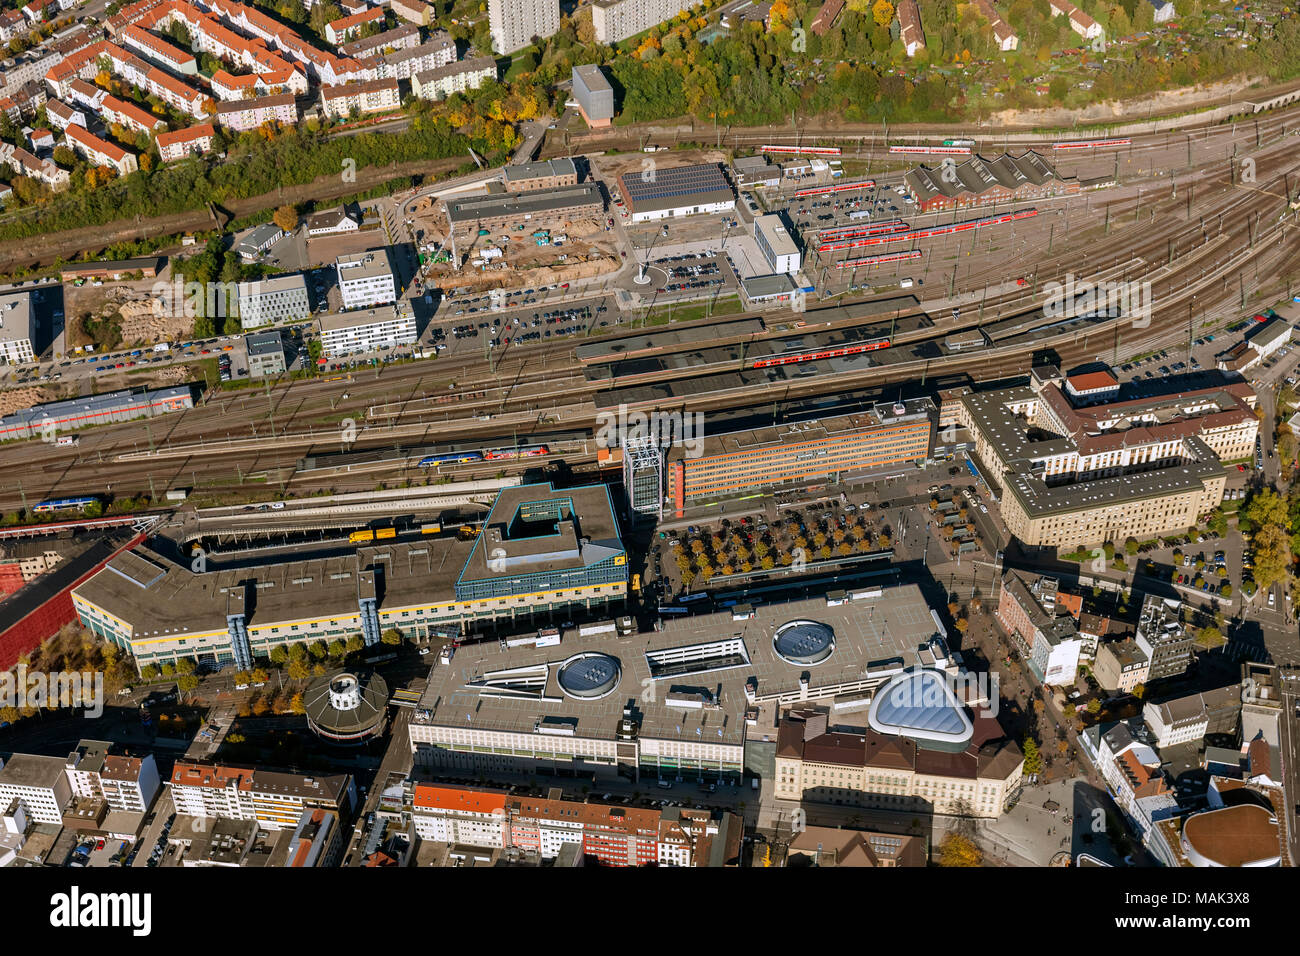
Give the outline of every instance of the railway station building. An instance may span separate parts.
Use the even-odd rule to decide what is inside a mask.
[[[1255,393],[1244,382],[1161,395],[1077,404],[1071,401],[1058,375],[1035,376],[1034,384],[967,394],[961,398],[959,420],[974,438],[974,453],[993,492],[1001,496],[1002,515],[1010,531],[1026,545],[1065,548],[1149,538],[1198,526],[1202,517],[1221,503],[1226,476],[1222,462],[1252,455],[1258,428]]]
[[[1026,201],[1078,193],[1081,187],[1077,179],[1061,179],[1053,166],[1035,152],[1029,151],[1017,158],[1005,153],[991,161],[977,156],[963,162],[936,168],[920,166],[904,175],[904,186],[920,212],[928,212],[991,205],[995,203]]]
[[[138,668],[189,658],[214,664],[247,667],[279,645],[361,636],[367,646],[378,642],[383,631],[394,627],[410,638],[423,639],[436,633],[465,631],[502,620],[546,620],[550,614],[624,601],[628,584],[627,560],[610,500],[604,485],[557,490],[544,483],[502,490],[477,538],[466,542],[455,536],[398,537],[341,555],[338,548],[290,547],[223,570],[220,556],[209,556],[210,571],[197,573],[141,546],[121,554],[73,591],[72,600],[81,624],[133,655]]]

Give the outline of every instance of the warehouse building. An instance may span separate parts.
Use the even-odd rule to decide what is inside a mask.
[[[619,178],[619,188],[630,210],[633,223],[698,214],[717,214],[735,209],[735,196],[720,164],[703,164],[691,166],[653,169],[625,174]]]
[[[934,433],[935,409],[930,399],[916,399],[843,416],[815,418],[707,435],[700,449],[677,443],[668,450],[667,493],[673,509],[678,513],[702,499],[714,500],[762,490],[799,488],[815,483],[834,482],[878,468],[912,465],[929,457]]]
[[[305,277],[301,273],[271,277],[249,282],[240,282],[237,287],[237,302],[242,330],[246,330],[266,325],[285,323],[304,320],[310,317],[311,309]]]
[[[451,230],[508,229],[517,225],[539,226],[550,223],[563,223],[575,220],[600,217],[606,207],[600,189],[594,182],[522,193],[501,193],[452,199],[445,204]]]
[[[964,162],[947,165],[940,170],[920,166],[904,175],[904,187],[921,212],[983,206],[998,203],[1028,201],[1078,193],[1082,187],[1077,179],[1062,179],[1051,164],[1031,150],[1017,158],[1005,153],[992,161],[976,156]]]
[[[352,554],[289,547],[240,560],[238,568],[221,569],[215,556],[206,572],[196,573],[143,547],[122,553],[73,591],[73,604],[83,625],[134,656],[137,667],[172,662],[182,657],[246,668],[277,645],[361,637],[368,646],[378,642],[383,631],[394,627],[416,640],[520,617],[528,619],[623,601],[627,593],[627,562],[609,496],[603,485],[556,490],[544,483],[502,490],[478,537],[469,542],[453,537],[425,537],[360,547]]]
[[[392,348],[414,343],[418,338],[415,318],[408,306],[402,309],[390,304],[363,310],[324,315],[319,318],[320,339],[325,357],[334,358],[351,354],[372,352],[386,346]]]
[[[615,105],[613,89],[600,66],[592,64],[573,66],[572,75],[572,91],[580,112],[589,127],[594,128],[602,128],[609,127],[615,114]]]
[[[285,347],[281,334],[277,329],[245,336],[248,372],[250,378],[264,378],[278,376],[286,371]]]
[[[344,309],[358,309],[396,302],[397,297],[396,282],[391,258],[386,247],[342,256],[336,258],[336,272]]]
[[[558,646],[504,646],[482,642],[459,646],[447,666],[435,666],[408,729],[416,768],[446,773],[535,772],[576,776],[741,781],[748,747],[771,753],[780,710],[793,704],[828,703],[841,719],[865,720],[873,691],[922,660],[933,661],[937,624],[918,586],[908,584],[862,589],[846,599],[813,598],[751,608],[662,619],[654,630],[625,641],[604,633],[564,634]]]
[[[576,186],[579,178],[576,165],[572,159],[566,158],[506,166],[503,170],[503,181],[506,191],[513,194],[555,189]]]
[[[193,396],[189,385],[139,391],[123,390],[44,404],[0,418],[0,441],[39,437],[46,428],[56,432],[73,430],[91,425],[129,421],[142,417],[151,417],[168,412],[185,410],[193,407]]]

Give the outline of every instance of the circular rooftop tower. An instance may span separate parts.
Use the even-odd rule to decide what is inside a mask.
[[[385,729],[389,694],[386,682],[378,674],[336,671],[312,681],[303,695],[304,707],[310,729],[321,738],[334,744],[349,745],[359,744],[382,733]]]
[[[595,652],[584,652],[567,659],[559,667],[557,678],[561,690],[569,697],[580,700],[597,700],[609,695],[617,688],[621,674],[620,664],[616,658],[606,654]]]
[[[812,666],[822,663],[833,654],[835,647],[835,634],[831,627],[823,623],[810,620],[795,620],[783,624],[777,628],[773,638],[773,647],[778,656],[788,663],[799,666]]]

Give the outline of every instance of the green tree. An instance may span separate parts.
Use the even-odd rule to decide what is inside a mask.
[[[401,644],[403,637],[401,631],[393,628],[384,631],[381,636],[381,640],[383,644],[392,646]]]
[[[1198,646],[1208,649],[1212,649],[1222,645],[1227,642],[1219,629],[1215,627],[1203,627],[1198,631],[1195,639]]]
[[[939,849],[939,865],[943,867],[981,867],[983,862],[983,855],[978,845],[969,837],[956,833],[948,833],[941,842]]]
[[[1022,744],[1022,750],[1024,757],[1023,773],[1027,775],[1041,774],[1043,768],[1041,756],[1037,745],[1032,737],[1026,736]]]

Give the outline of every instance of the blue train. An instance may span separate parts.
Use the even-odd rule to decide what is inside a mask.
[[[80,496],[76,497],[49,499],[41,502],[34,506],[33,513],[49,513],[72,510],[83,511],[90,504],[100,500],[94,496]]]

